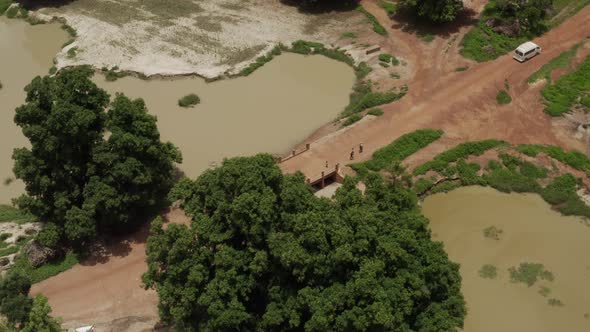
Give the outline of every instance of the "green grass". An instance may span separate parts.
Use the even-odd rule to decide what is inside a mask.
[[[570,111],[573,106],[590,90],[590,55],[584,61],[574,72],[561,76],[555,83],[545,86],[541,93],[545,100],[547,105],[544,111],[551,116],[560,116],[565,113]]]
[[[553,0],[553,5],[554,11],[558,13],[567,8],[566,15],[561,15],[556,17],[549,22],[551,27],[554,27],[560,24],[568,18],[574,15],[580,10],[586,6],[590,4],[590,0]]]
[[[585,107],[590,108],[590,96],[586,96],[582,98],[581,97],[580,104],[583,105]],[[0,85],[1,87],[1,83]]]
[[[4,14],[5,14],[7,18],[14,18],[18,15],[19,11],[19,8],[17,7],[11,7],[7,9]]]
[[[0,204],[0,222],[14,222],[20,224],[37,221],[35,217],[29,214],[25,213],[18,209],[14,207],[7,205]]]
[[[427,43],[429,43],[433,41],[435,37],[433,34],[424,34],[419,36],[421,40]]]
[[[397,8],[395,4],[388,1],[380,0],[379,3],[380,6],[386,11],[389,16],[391,16],[397,13]]]
[[[500,240],[500,237],[503,232],[503,230],[498,228],[494,226],[492,226],[485,228],[483,231],[484,237],[496,240]]]
[[[367,114],[375,116],[380,116],[384,114],[384,111],[382,109],[378,108],[375,108],[368,111]]]
[[[76,57],[78,49],[77,47],[74,47],[70,48],[67,52],[67,58],[69,58],[71,59]]]
[[[535,157],[541,152],[546,154],[552,158],[577,170],[586,172],[586,174],[590,174],[590,158],[583,153],[576,150],[572,150],[568,152],[564,151],[561,147],[544,145],[528,144],[517,145],[516,149],[520,152],[531,157]]]
[[[434,159],[416,167],[414,171],[414,175],[420,175],[424,174],[430,170],[440,171],[446,167],[450,163],[467,157],[471,155],[481,155],[486,151],[507,144],[506,142],[497,140],[490,139],[490,140],[467,142],[460,144],[436,156]]]
[[[340,38],[343,39],[354,39],[358,37],[354,32],[345,32],[341,34]]]
[[[496,96],[496,100],[499,105],[505,105],[511,103],[512,99],[508,92],[502,89],[500,90],[499,90]]]
[[[465,71],[469,69],[469,66],[461,66],[463,67],[458,67],[454,70],[457,72],[461,72]]]
[[[542,79],[546,79],[547,81],[551,81],[551,74],[555,69],[562,68],[568,68],[582,43],[578,43],[569,50],[562,53],[558,56],[554,58],[549,62],[542,66],[538,71],[534,73],[528,78],[527,82],[530,84],[534,83]]]
[[[361,120],[363,117],[362,115],[357,113],[358,114],[353,114],[346,118],[343,123],[341,127],[345,127],[353,124]]]
[[[243,69],[241,70],[240,75],[243,76],[248,76],[261,67],[272,60],[276,56],[282,54],[282,50],[280,45],[278,45],[273,48],[269,53],[256,59],[256,61],[252,63]]]
[[[541,188],[535,179],[532,179],[514,171],[504,168],[493,170],[484,175],[484,179],[488,185],[499,191],[508,193],[511,192],[538,192]]]
[[[342,115],[343,118],[352,114],[361,112],[367,109],[386,104],[398,100],[404,96],[406,92],[405,90],[398,92],[372,92],[371,84],[367,82],[360,82],[355,85],[351,94],[349,104],[345,109]]]
[[[0,0],[0,15],[4,14],[8,8],[13,2],[13,0]]]
[[[364,14],[367,18],[369,22],[373,27],[373,31],[383,36],[387,36],[388,35],[387,31],[378,21],[375,16],[371,14],[367,11],[361,6],[359,5],[357,8],[357,10]]]
[[[530,263],[526,262],[520,264],[518,268],[514,267],[509,268],[511,282],[516,283],[524,283],[529,287],[535,284],[539,280],[554,281],[554,275],[550,271],[546,270],[543,264],[537,263]]]
[[[189,94],[184,96],[178,100],[178,105],[181,107],[185,107],[185,108],[194,106],[200,103],[200,98],[195,94]]]
[[[373,171],[380,171],[396,161],[400,162],[421,149],[427,146],[431,143],[439,139],[442,135],[444,131],[431,129],[422,129],[403,135],[388,145],[378,150],[373,154],[371,159],[364,162],[351,165],[352,168],[358,171],[363,169],[367,169]]]
[[[480,277],[488,279],[495,279],[497,276],[497,269],[494,265],[488,264],[486,264],[482,266],[482,267],[479,271],[479,273]]]

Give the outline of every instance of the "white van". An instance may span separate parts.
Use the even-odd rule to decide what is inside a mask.
[[[536,55],[541,53],[541,47],[534,43],[529,41],[522,44],[517,47],[513,55],[513,58],[520,62],[523,62],[535,56]]]

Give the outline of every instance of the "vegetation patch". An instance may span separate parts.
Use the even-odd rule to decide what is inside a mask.
[[[373,31],[383,36],[384,36],[388,35],[387,31],[378,21],[375,16],[370,13],[361,6],[359,5],[356,9],[365,15],[366,15],[367,19],[369,22],[373,27]]]
[[[380,6],[386,11],[389,16],[395,15],[397,12],[397,8],[396,4],[393,3],[388,1],[382,0],[380,0],[379,3]]]
[[[245,68],[240,72],[240,75],[244,76],[248,76],[261,67],[272,60],[276,56],[282,54],[282,47],[281,45],[277,45],[266,55],[260,57],[256,59],[256,61],[252,63]]]
[[[514,267],[509,268],[508,270],[510,274],[511,281],[514,283],[524,283],[529,287],[535,284],[539,280],[554,281],[554,275],[550,271],[546,270],[543,264],[537,263],[532,263],[526,262],[520,264],[518,268]]]
[[[345,127],[357,122],[361,120],[363,117],[362,115],[357,113],[358,114],[353,114],[346,118],[342,124],[342,127]]]
[[[443,130],[426,129],[422,129],[403,135],[388,145],[378,150],[373,154],[371,159],[364,162],[351,165],[352,168],[358,171],[365,169],[373,171],[380,171],[395,161],[400,162],[421,149],[427,146],[441,137],[443,133]]]
[[[500,90],[499,90],[496,96],[496,100],[499,105],[504,105],[509,104],[512,100],[511,96],[508,93],[508,92],[502,89]]]
[[[457,72],[461,72],[465,71],[469,69],[469,66],[460,66],[462,67],[458,67],[454,70]]]
[[[471,155],[479,156],[488,150],[508,144],[506,142],[498,140],[490,139],[491,140],[486,140],[462,143],[438,155],[432,160],[420,165],[414,169],[414,175],[422,175],[430,170],[441,171],[450,163],[467,157]]]
[[[483,231],[484,237],[496,240],[500,240],[500,236],[502,235],[503,231],[503,230],[498,228],[494,226],[492,226],[485,228]]]
[[[200,97],[197,96],[199,95],[193,94],[188,94],[179,99],[178,104],[181,107],[186,107],[184,108],[192,107],[200,103]]]
[[[378,116],[382,116],[384,113],[385,112],[381,109],[379,108],[375,108],[370,110],[366,113],[369,115]]]
[[[367,109],[393,102],[402,98],[406,94],[407,90],[406,88],[402,88],[400,92],[372,92],[371,82],[361,82],[354,85],[350,98],[349,104],[342,113],[342,117],[348,116],[352,114],[361,112]]]
[[[13,2],[13,0],[0,0],[0,15],[4,14],[6,11],[10,6]]]
[[[545,100],[547,105],[544,111],[551,116],[559,116],[571,110],[574,105],[590,91],[590,56],[588,56],[578,68],[574,72],[561,76],[555,83],[545,86],[541,93]]]
[[[590,174],[590,158],[583,153],[576,150],[572,150],[568,152],[564,151],[561,147],[544,145],[530,144],[517,145],[516,149],[520,152],[531,157],[535,157],[541,152],[546,154],[552,158],[577,170],[584,171],[587,175]]]
[[[551,289],[545,286],[541,286],[539,290],[539,294],[544,297],[546,297],[551,293]]]
[[[343,39],[354,39],[358,37],[354,32],[345,32],[341,34],[340,38]]]
[[[555,306],[559,307],[564,306],[563,302],[558,299],[552,298],[550,299],[548,299],[548,304],[551,306]]]
[[[497,270],[496,266],[490,264],[486,264],[482,266],[482,267],[479,271],[479,273],[480,277],[488,279],[495,279],[497,276]]]
[[[554,58],[549,62],[544,65],[536,72],[528,78],[527,82],[530,84],[534,83],[542,79],[546,79],[549,83],[551,80],[551,74],[555,69],[562,68],[568,68],[582,43],[578,43],[569,50],[562,53],[558,56]]]

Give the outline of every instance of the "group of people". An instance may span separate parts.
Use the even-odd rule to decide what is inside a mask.
[[[353,147],[350,154],[350,160],[354,160],[355,148]],[[363,153],[363,148],[364,150],[363,143],[360,143],[358,148],[359,152],[359,154]]]

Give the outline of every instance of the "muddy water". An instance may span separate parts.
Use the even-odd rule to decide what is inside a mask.
[[[562,216],[552,210],[537,194],[504,194],[489,188],[477,187],[468,187],[455,190],[447,194],[438,194],[427,198],[423,204],[423,212],[431,220],[431,227],[435,239],[443,242],[451,259],[461,264],[461,274],[463,278],[462,290],[467,302],[468,310],[464,331],[472,332],[503,331],[536,332],[549,331],[590,331],[590,295],[590,227],[584,226],[578,218]],[[507,269],[523,262],[541,263],[556,276],[554,282],[542,281],[528,288],[525,284],[511,284]],[[483,264],[492,264],[498,268],[498,277],[494,280],[481,278],[478,272]],[[500,240],[485,238],[482,230],[490,226],[494,226],[503,230]],[[563,302],[563,307],[547,305],[548,298],[556,298]],[[546,297],[539,295],[540,286],[550,287],[551,293]]]
[[[248,77],[207,83],[201,78],[188,78],[169,80],[142,80],[130,77],[111,82],[98,78],[99,85],[111,93],[122,92],[131,97],[143,97],[150,112],[158,116],[158,125],[163,139],[173,142],[182,151],[184,160],[181,168],[188,176],[195,177],[211,165],[221,162],[223,158],[265,152],[283,154],[314,131],[318,127],[334,119],[348,102],[348,96],[354,80],[353,70],[346,65],[320,56],[304,56],[286,53],[278,57]],[[197,93],[202,103],[193,108],[181,108],[177,106],[178,99],[189,93]]]
[[[60,29],[59,25],[42,25],[32,26],[20,20],[11,20],[1,16],[0,21],[0,81],[4,87],[0,91],[0,203],[8,203],[10,199],[21,194],[25,188],[21,181],[15,181],[8,186],[3,183],[7,177],[12,177],[12,167],[13,163],[11,157],[14,148],[25,146],[28,142],[22,134],[19,128],[13,123],[14,111],[17,106],[23,103],[25,96],[23,88],[36,76],[46,74],[51,66],[53,58],[67,38],[66,33]]]

